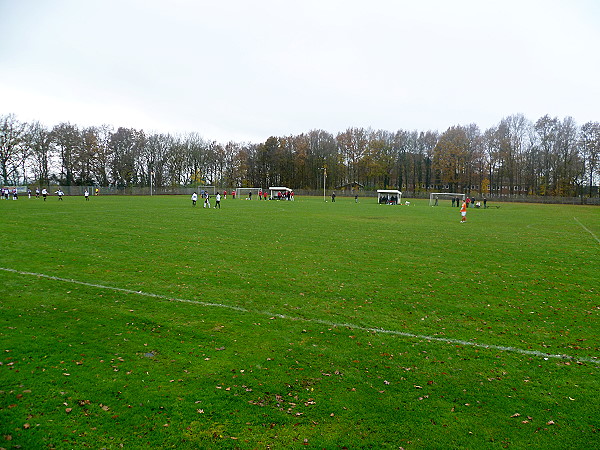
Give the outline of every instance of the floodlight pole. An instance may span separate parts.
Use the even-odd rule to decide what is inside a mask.
[[[150,175],[150,194],[152,197],[153,193],[153,185],[154,171],[151,171]]]
[[[319,168],[323,170],[324,170],[323,177],[323,193],[324,203],[326,200],[326,178],[327,176],[326,167]]]

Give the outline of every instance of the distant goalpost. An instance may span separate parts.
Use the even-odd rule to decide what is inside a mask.
[[[459,198],[463,201],[465,200],[466,196],[466,194],[456,193],[430,193],[430,197],[429,204],[431,206],[438,206],[440,200],[450,200],[453,198]]]
[[[209,192],[209,194],[212,193],[213,197],[216,193],[216,187],[211,185],[207,186],[197,186],[198,191],[201,193],[204,191]]]
[[[258,198],[258,194],[259,192],[263,192],[261,187],[243,188],[242,189],[241,187],[236,189],[236,198],[240,198],[240,200],[243,196],[244,198],[248,198],[251,196],[247,195],[244,197],[244,193],[248,194],[253,193],[251,194],[256,195],[256,198]]]

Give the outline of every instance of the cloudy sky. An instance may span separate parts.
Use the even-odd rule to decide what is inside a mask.
[[[49,126],[64,122],[85,126],[109,124],[172,134],[194,132],[216,141],[263,142],[270,136],[283,136],[321,129],[335,134],[350,127],[395,130],[446,130],[449,126],[475,123],[485,130],[506,116],[521,113],[533,121],[546,114],[561,118],[571,116],[580,124],[600,120],[600,1],[590,0],[157,0],[0,0],[0,115],[13,113],[22,121],[37,120]]]

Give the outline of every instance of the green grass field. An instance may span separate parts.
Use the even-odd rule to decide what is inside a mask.
[[[192,207],[188,196],[99,197],[86,202],[80,197],[0,201],[0,448],[297,448],[587,448],[600,446],[600,263],[600,209],[593,207],[506,203],[499,208],[469,210],[466,224],[459,224],[459,209],[413,200],[411,206],[379,206],[374,199],[339,198],[334,204],[319,198],[297,198],[295,202],[223,200],[221,210]]]

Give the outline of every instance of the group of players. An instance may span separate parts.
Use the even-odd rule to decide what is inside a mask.
[[[19,194],[17,188],[14,188],[11,190],[5,187],[1,189],[1,194],[0,198],[8,200],[11,195],[13,200],[18,200]],[[40,198],[40,194],[44,200],[44,202],[49,194],[46,188],[44,188],[40,191],[39,187],[35,191],[35,198]],[[64,193],[64,192],[59,188],[56,193],[61,201]],[[27,189],[27,194],[28,198],[32,198],[32,193],[31,189]]]
[[[210,194],[206,191],[201,191],[201,197],[204,201],[203,202],[203,207],[211,209],[210,198]],[[218,192],[216,192],[215,197],[215,202],[214,209],[220,209],[221,207],[220,202],[221,204],[221,194]],[[192,205],[195,206],[198,200],[198,194],[195,192],[191,195]],[[223,193],[226,199],[226,192]]]
[[[0,199],[4,199],[8,200],[12,194],[12,200],[18,200],[19,194],[17,188],[10,189],[5,187],[0,190]],[[32,198],[33,194],[37,200],[42,197],[45,202],[50,194],[46,188],[41,188],[43,189],[36,188],[34,194],[31,189],[27,189],[27,194],[28,198]],[[59,187],[55,193],[59,201],[62,201],[65,195],[64,191]],[[90,192],[86,189],[84,193],[85,201],[89,200]],[[99,190],[97,187],[95,190],[95,195],[99,195]]]
[[[203,200],[203,208],[211,208],[211,202],[210,204],[211,197],[209,192],[205,190],[201,190],[200,196],[194,191],[191,197],[192,205],[196,206],[199,198]],[[272,199],[294,201],[294,191],[288,191],[286,192],[278,192],[277,196]],[[257,195],[260,200],[269,200],[269,192],[260,190]],[[215,203],[214,208],[220,209],[221,205],[221,196],[220,192],[216,192],[215,197]],[[252,193],[251,190],[248,194],[247,200],[252,200]],[[236,192],[234,189],[231,193],[233,199],[236,199]],[[223,199],[227,199],[227,191],[223,191]]]

